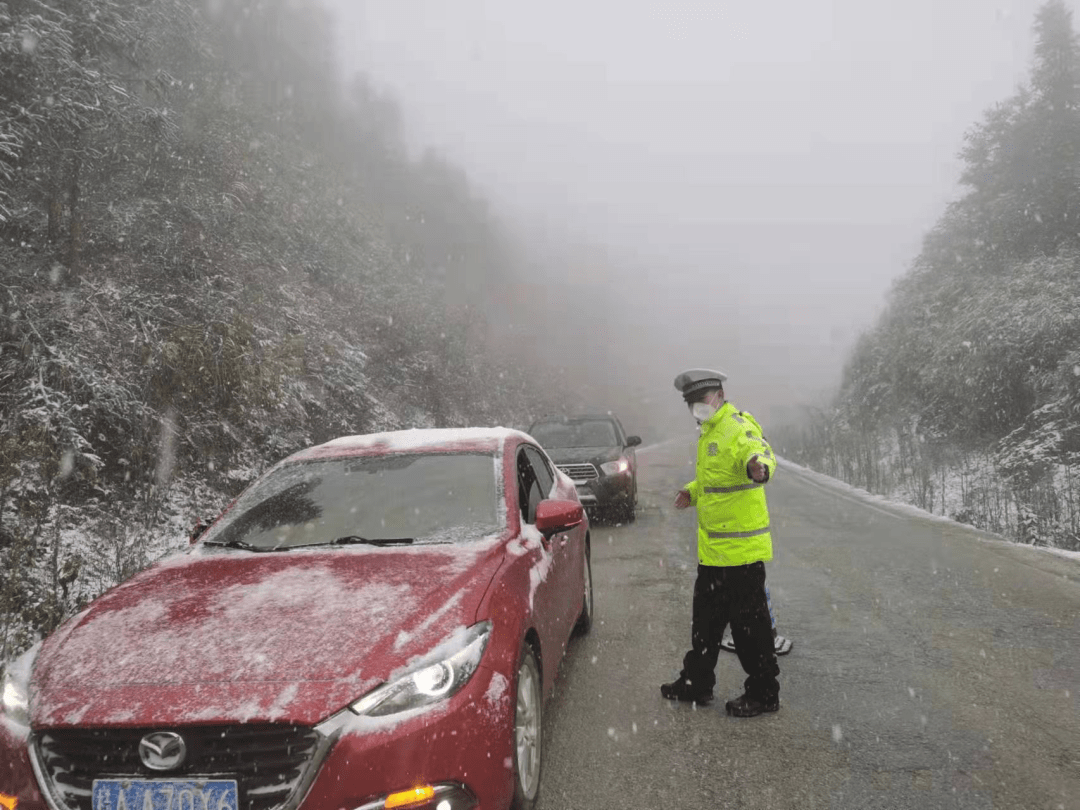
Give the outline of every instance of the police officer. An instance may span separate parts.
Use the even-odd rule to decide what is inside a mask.
[[[777,461],[756,420],[724,399],[723,383],[727,375],[708,369],[691,369],[676,376],[675,384],[700,425],[695,479],[677,494],[674,505],[681,510],[695,504],[698,518],[698,569],[693,598],[692,649],[686,653],[679,679],[660,687],[664,698],[705,704],[712,700],[716,665],[726,625],[730,624],[737,654],[746,675],[744,694],[726,703],[727,714],[745,718],[779,710],[779,672],[765,587],[765,562],[772,559],[772,544],[764,487],[775,471]]]

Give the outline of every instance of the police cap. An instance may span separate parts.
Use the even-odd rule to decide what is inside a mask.
[[[674,381],[675,388],[681,392],[685,401],[689,403],[701,398],[707,391],[722,389],[722,382],[727,379],[727,375],[715,370],[698,368],[685,371],[679,374]]]

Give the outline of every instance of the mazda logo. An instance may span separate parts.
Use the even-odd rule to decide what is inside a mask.
[[[156,771],[169,771],[177,769],[183,764],[187,752],[186,745],[182,737],[174,732],[153,732],[144,736],[139,743],[139,755],[142,762],[147,768]]]

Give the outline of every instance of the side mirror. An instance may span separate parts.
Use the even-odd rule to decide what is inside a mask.
[[[627,437],[626,443],[626,447],[633,447],[641,444],[642,440],[640,436],[634,435]]]
[[[546,536],[566,531],[581,524],[584,518],[584,510],[580,503],[566,500],[549,499],[540,502],[536,507],[535,525],[540,532]]]

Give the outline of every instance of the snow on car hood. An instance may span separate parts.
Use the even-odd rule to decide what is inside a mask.
[[[262,553],[204,551],[153,567],[95,601],[45,643],[34,666],[32,714],[34,726],[284,721],[313,724],[359,697],[408,660],[432,648],[455,628],[472,623],[480,599],[501,559],[501,543],[491,540],[468,545],[435,545],[404,548],[359,548]]]

